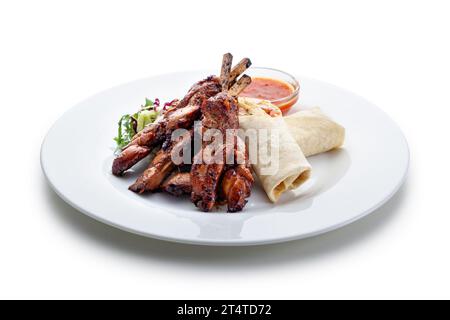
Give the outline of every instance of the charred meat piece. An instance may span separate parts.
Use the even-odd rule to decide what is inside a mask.
[[[121,175],[127,170],[133,166],[148,155],[149,155],[153,146],[160,142],[162,136],[161,127],[161,123],[155,123],[148,126],[134,137],[130,144],[124,148],[120,154],[114,160],[112,166],[112,173],[117,176]]]
[[[221,84],[219,78],[214,76],[210,76],[194,84],[189,90],[185,97],[178,103],[177,108],[183,108],[189,104],[194,105],[202,105],[203,101],[215,95],[221,91]]]
[[[186,194],[190,194],[192,190],[191,179],[189,172],[180,172],[176,171],[168,177],[163,183],[161,187],[162,190],[167,192],[175,196],[180,196]]]
[[[146,127],[134,137],[130,143],[113,162],[113,174],[120,175],[150,153],[154,147],[162,146],[144,172],[129,189],[137,193],[161,190],[177,196],[190,193],[192,202],[203,211],[210,211],[217,204],[227,203],[229,213],[242,210],[250,194],[253,181],[244,144],[236,135],[239,128],[237,95],[252,81],[247,75],[239,76],[252,64],[247,57],[232,68],[232,54],[226,53],[223,57],[220,77],[211,76],[194,84],[182,99],[173,103],[172,108],[167,111],[154,123]],[[193,129],[194,122],[201,117],[201,132],[203,139],[200,145],[192,149]],[[181,135],[175,136],[176,129],[187,129]],[[185,148],[188,143],[191,148]],[[191,166],[192,156],[194,161]]]
[[[141,194],[147,191],[154,191],[158,189],[161,183],[165,178],[172,170],[174,166],[170,158],[170,154],[162,149],[157,152],[157,153],[147,169],[144,172],[137,180],[134,184],[129,187],[129,190]]]
[[[230,96],[226,92],[222,92],[209,99],[203,104],[201,108],[201,112],[203,116],[202,120],[202,124],[203,130],[208,129],[218,129],[224,135],[227,129],[239,129],[238,110],[238,105],[236,99]]]
[[[229,165],[230,155],[235,155],[238,139],[233,135],[231,140],[229,136],[231,130],[237,130],[239,126],[237,101],[235,97],[251,82],[251,78],[245,75],[238,80],[239,75],[251,65],[250,59],[243,59],[237,66],[230,70],[232,59],[231,54],[225,54],[222,61],[221,75],[220,80],[223,92],[219,93],[202,104],[201,110],[202,114],[202,130],[203,138],[201,150],[195,156],[191,171],[191,179],[192,187],[191,200],[197,207],[204,211],[210,211],[218,199],[218,192],[221,187],[220,183],[223,173],[226,168],[225,163]],[[229,211],[238,211],[243,208],[249,195],[253,179],[247,166],[238,166],[232,161],[225,185],[228,191],[224,195],[227,201],[230,200]],[[236,188],[229,183],[237,183]]]
[[[234,212],[241,211],[247,202],[246,198],[250,196],[251,192],[251,188],[254,182],[254,180],[250,169],[250,165],[245,143],[242,139],[238,137],[235,152],[235,165],[229,166],[228,167],[225,172],[222,179],[220,193],[220,200],[227,203],[228,212]]]
[[[145,128],[135,136],[130,143],[114,161],[112,167],[112,173],[117,176],[121,175],[127,170],[144,158],[150,153],[152,147],[162,142],[166,136],[170,135],[173,130],[180,128],[190,128],[193,124],[200,116],[200,107],[203,102],[221,91],[221,87],[220,80],[216,77],[211,76],[193,85],[187,95],[181,101],[176,104],[176,108],[170,110],[165,113],[163,118]],[[140,146],[134,147],[127,151],[126,150],[132,146]]]
[[[164,143],[162,148],[157,153],[146,170],[144,172],[128,190],[141,194],[147,191],[156,191],[161,185],[164,180],[171,172],[176,167],[172,160],[172,151],[175,149],[179,150],[183,149],[183,145],[192,143],[191,142],[193,131],[186,131],[186,132],[178,137],[173,141],[169,141],[168,143]]]
[[[193,105],[189,105],[183,108],[177,109],[172,109],[168,111],[165,117],[164,122],[164,130],[165,136],[169,136],[174,130],[182,128],[185,129],[190,129],[193,125],[194,121],[199,119],[201,114],[200,109],[200,105],[194,104]]]
[[[202,132],[204,136],[208,134],[208,129],[213,129],[216,134],[211,140],[213,142],[205,141],[202,142],[202,148],[195,156],[191,171],[192,190],[191,197],[192,202],[199,208],[204,211],[210,211],[213,207],[216,201],[220,178],[225,167],[225,163],[230,153],[234,153],[235,143],[227,144],[226,139],[227,129],[238,129],[239,125],[238,118],[238,106],[236,100],[225,92],[222,92],[206,101],[202,106]]]
[[[242,165],[238,165],[237,167],[228,169],[225,173],[222,180],[221,187],[221,198],[227,202],[228,212],[234,212],[241,211],[247,202],[246,198],[250,196],[251,192],[251,188],[254,180],[250,170],[246,166]]]
[[[202,164],[200,165],[193,165],[190,175],[191,175],[192,187],[191,200],[197,207],[203,211],[207,212],[211,210],[216,202],[219,179],[222,173],[224,168],[224,164],[214,164],[210,165]]]
[[[130,145],[125,149],[122,152],[114,161],[112,167],[112,173],[117,176],[119,176],[125,171],[133,166],[148,155],[150,154],[151,149],[148,147],[135,144],[136,145]]]
[[[175,130],[181,128],[191,128],[195,120],[199,119],[200,115],[200,107],[196,105],[189,105],[180,109],[172,109],[167,112],[161,120],[148,126],[136,135],[131,142],[114,161],[112,171],[114,175],[120,175],[125,171],[141,160],[149,154],[152,147],[160,143]]]
[[[158,120],[158,121],[148,125],[141,131],[135,135],[127,147],[123,148],[125,149],[132,145],[147,146],[152,146],[157,141],[161,139],[163,131],[164,121],[160,120]]]

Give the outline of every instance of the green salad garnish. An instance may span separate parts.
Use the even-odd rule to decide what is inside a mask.
[[[134,123],[132,116],[128,114],[126,114],[121,117],[118,123],[118,135],[113,139],[116,141],[117,147],[117,151],[119,151],[123,149],[126,145],[128,145],[131,140],[136,133],[135,129],[134,128]]]
[[[126,114],[121,117],[118,123],[118,130],[117,137],[113,138],[116,143],[116,152],[120,152],[123,148],[129,144],[134,136],[136,134],[145,128],[149,124],[153,123],[156,119],[160,113],[156,109],[160,105],[159,99],[155,99],[155,102],[147,98],[145,100],[145,104],[141,106],[139,111],[131,115],[130,114]]]
[[[137,122],[137,132],[140,132],[143,128],[149,124],[154,122],[155,121],[158,114],[155,110],[144,110],[138,113]]]

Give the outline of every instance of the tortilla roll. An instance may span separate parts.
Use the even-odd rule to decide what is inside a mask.
[[[283,118],[289,128],[291,134],[302,150],[304,155],[307,157],[325,152],[342,146],[345,139],[345,129],[340,125],[328,117],[317,107],[314,108],[303,110],[287,116]]]
[[[317,107],[309,109],[305,109],[284,117],[283,118],[287,125],[291,134],[302,150],[304,155],[307,157],[329,151],[342,146],[345,139],[345,129],[340,125],[327,116]],[[282,117],[282,114],[278,107],[267,101],[250,98],[239,98],[240,115],[260,115],[265,113],[275,117]]]
[[[339,147],[343,144],[345,137],[345,129],[321,112],[320,108],[314,108],[300,111],[284,118],[279,108],[267,101],[249,98],[239,98],[239,118],[241,130],[265,128],[271,130],[275,128],[279,130],[279,140],[276,144],[279,156],[279,171],[272,175],[263,175],[261,170],[265,168],[261,163],[252,161],[252,167],[271,201],[276,202],[284,191],[297,188],[309,178],[311,171],[311,167],[305,157],[325,152]],[[264,141],[258,141],[258,148],[262,148]],[[294,140],[297,146],[291,144]]]
[[[310,177],[311,167],[298,144],[290,133],[287,125],[284,121],[282,117],[272,117],[263,111],[262,113],[242,115],[239,117],[240,127],[245,132],[250,129],[254,129],[254,132],[258,132],[258,139],[252,143],[256,143],[257,151],[257,155],[256,159],[252,159],[251,153],[250,158],[253,169],[260,181],[268,197],[272,202],[276,202],[285,191],[298,187]],[[265,130],[266,134],[260,134],[259,128]],[[248,147],[252,150],[251,143],[247,139]]]

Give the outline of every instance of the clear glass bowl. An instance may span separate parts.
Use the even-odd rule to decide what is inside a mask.
[[[251,67],[244,73],[253,78],[270,78],[287,83],[288,85],[292,87],[292,92],[288,96],[277,99],[272,100],[268,100],[273,104],[279,107],[283,114],[287,114],[291,107],[298,101],[300,85],[296,78],[291,75],[290,74],[277,69],[261,67]]]

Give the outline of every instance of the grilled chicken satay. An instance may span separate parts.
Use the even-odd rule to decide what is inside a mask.
[[[164,180],[172,171],[175,167],[173,152],[183,150],[186,144],[191,144],[193,133],[192,129],[179,136],[174,141],[170,140],[166,141],[157,153],[146,170],[143,173],[129,189],[134,192],[141,194],[147,191],[156,191],[161,185]]]
[[[157,122],[150,125],[136,135],[130,143],[114,161],[112,167],[112,173],[117,176],[122,175],[127,170],[144,158],[151,152],[152,147],[160,143],[177,128],[185,128],[189,129],[200,116],[200,106],[205,100],[221,91],[221,87],[220,80],[216,77],[211,76],[201,81],[192,86],[184,98],[177,104],[176,108],[170,110],[164,114],[163,118]]]

